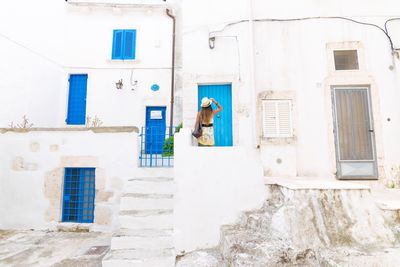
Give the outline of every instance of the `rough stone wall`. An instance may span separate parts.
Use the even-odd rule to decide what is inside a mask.
[[[275,186],[271,186],[269,190],[281,192],[281,205],[271,217],[271,231],[277,232],[291,241],[293,245],[300,247],[319,247],[342,246],[372,246],[391,245],[395,241],[393,233],[386,225],[381,212],[374,203],[371,197],[370,191],[366,189],[354,190],[291,190],[283,187]],[[266,206],[263,208],[267,209],[270,207]]]
[[[392,263],[400,261],[399,235],[394,224],[397,218],[394,214],[383,215],[374,202],[368,189],[299,189],[295,190],[276,185],[267,185],[268,197],[261,209],[245,212],[237,224],[222,226],[220,244],[212,251],[208,250],[196,251],[179,259],[177,267],[197,266],[286,266],[397,266]]]

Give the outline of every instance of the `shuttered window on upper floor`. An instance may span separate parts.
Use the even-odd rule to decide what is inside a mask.
[[[131,60],[135,59],[136,41],[136,30],[134,29],[126,29],[124,30],[114,30],[113,32],[113,36],[112,59],[114,60]]]
[[[292,100],[265,100],[262,102],[263,112],[262,116],[263,122],[263,137],[270,138],[285,138],[293,136],[292,121]]]

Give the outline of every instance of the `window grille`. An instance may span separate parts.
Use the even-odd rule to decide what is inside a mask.
[[[335,70],[355,70],[359,69],[358,59],[357,50],[338,50],[334,52]]]
[[[95,188],[95,168],[65,168],[63,197],[63,204],[62,221],[66,222],[89,223],[93,223],[94,219],[94,210]]]

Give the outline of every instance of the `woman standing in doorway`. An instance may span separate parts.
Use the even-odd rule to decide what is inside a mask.
[[[215,142],[214,140],[214,136],[213,119],[214,115],[218,113],[222,110],[222,107],[215,99],[211,98],[204,97],[201,101],[201,109],[197,116],[197,120],[201,120],[200,121],[202,125],[202,135],[198,139],[199,146],[214,146]],[[217,106],[217,110],[213,110],[211,105],[213,102]]]

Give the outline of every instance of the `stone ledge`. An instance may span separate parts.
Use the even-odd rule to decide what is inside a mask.
[[[108,127],[71,127],[49,128],[42,127],[28,128],[0,128],[0,133],[3,134],[9,132],[17,133],[40,132],[68,132],[91,131],[95,133],[129,133],[133,132],[138,133],[139,131],[138,127],[134,126],[112,126]]]
[[[370,187],[365,185],[344,181],[340,181],[330,178],[322,179],[324,178],[308,177],[264,177],[264,183],[267,185],[278,185],[289,189],[296,190],[308,189],[327,190],[370,190]]]

